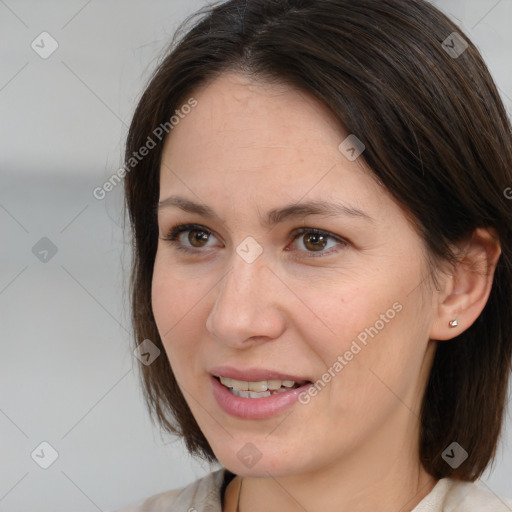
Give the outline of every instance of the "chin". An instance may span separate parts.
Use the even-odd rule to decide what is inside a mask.
[[[235,474],[243,476],[260,477],[267,477],[270,475],[274,477],[284,477],[297,472],[298,468],[293,464],[299,460],[304,464],[304,454],[300,453],[280,442],[277,447],[275,443],[265,440],[266,434],[262,434],[261,437],[253,436],[249,437],[245,436],[239,439],[229,441],[216,449],[212,444],[212,447],[217,458],[222,465]],[[289,457],[295,452],[296,456]]]

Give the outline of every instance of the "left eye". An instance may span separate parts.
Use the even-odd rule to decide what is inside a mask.
[[[299,241],[303,247],[305,247],[307,252],[319,252],[322,254],[329,254],[333,251],[323,251],[329,244],[329,240],[334,244],[327,248],[331,249],[337,245],[346,246],[347,242],[341,238],[327,232],[314,228],[301,228],[293,233],[293,240]]]
[[[203,226],[194,224],[185,224],[176,226],[170,230],[169,234],[163,239],[174,245],[177,250],[192,253],[198,253],[203,248],[210,248],[206,244],[213,235],[211,231]],[[291,233],[291,240],[292,242],[297,240],[304,249],[300,249],[301,252],[313,253],[320,253],[320,256],[331,253],[334,246],[339,245],[343,247],[348,245],[347,241],[337,236],[325,231],[314,228],[300,228]],[[288,247],[284,250],[290,251]],[[314,254],[310,254],[310,256],[317,256]],[[186,243],[182,240],[186,238]],[[328,247],[330,241],[332,245]],[[187,233],[186,237],[182,236]],[[323,250],[327,248],[329,251]]]

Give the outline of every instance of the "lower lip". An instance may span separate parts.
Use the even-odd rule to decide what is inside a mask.
[[[234,395],[222,384],[215,377],[211,376],[211,382],[213,394],[219,405],[225,412],[236,417],[246,419],[263,419],[275,416],[293,405],[298,399],[299,395],[313,384],[309,383],[286,392],[277,393],[268,397],[258,398],[244,398]]]

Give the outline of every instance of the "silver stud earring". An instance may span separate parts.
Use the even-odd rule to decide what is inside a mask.
[[[458,326],[458,322],[456,318],[455,320],[451,320],[449,323],[449,326],[453,328],[453,327],[457,327]]]

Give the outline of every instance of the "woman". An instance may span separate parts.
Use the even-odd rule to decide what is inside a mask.
[[[501,430],[512,351],[512,219],[509,189],[512,184],[512,134],[506,112],[479,52],[460,30],[433,6],[422,0],[231,0],[206,10],[160,64],[133,116],[126,147],[126,199],[134,236],[132,299],[136,344],[145,343],[142,378],[150,411],[168,431],[182,436],[190,453],[223,467],[185,488],[154,496],[128,510],[145,511],[413,511],[506,511],[512,508],[482,485],[474,483],[493,458]]]

